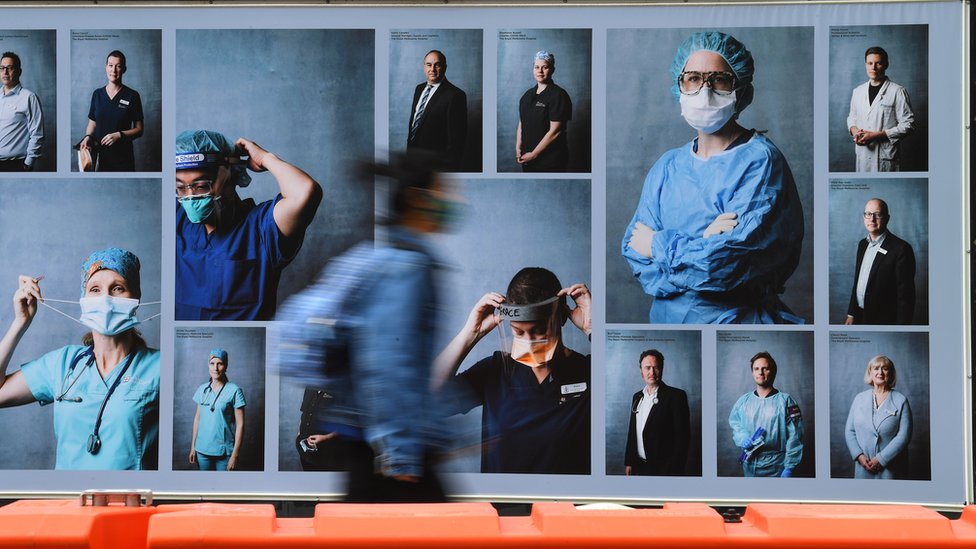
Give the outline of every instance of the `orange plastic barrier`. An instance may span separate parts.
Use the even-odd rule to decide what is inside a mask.
[[[591,547],[617,547],[631,549],[641,546],[695,548],[727,547],[749,549],[769,547],[851,549],[924,547],[939,548],[976,547],[976,507],[967,508],[959,520],[951,520],[921,506],[807,505],[756,504],[748,507],[741,523],[726,524],[718,513],[704,504],[687,503],[667,504],[661,509],[621,510],[581,510],[568,503],[536,503],[529,517],[499,517],[490,504],[410,505],[318,504],[314,519],[276,519],[271,505],[200,504],[162,507],[150,520],[146,547],[153,549],[182,548],[304,547],[411,548]]]
[[[27,500],[15,502],[0,508],[0,545],[3,549],[38,548],[88,548],[92,549],[109,548],[144,548],[150,516],[157,511],[152,507],[127,507],[123,506],[81,507],[77,499],[67,500]]]

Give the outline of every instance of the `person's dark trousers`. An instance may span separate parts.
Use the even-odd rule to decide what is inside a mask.
[[[446,501],[446,496],[439,478],[433,471],[431,455],[425,458],[424,471],[418,482],[404,481],[374,473],[374,454],[371,447],[363,441],[340,439],[338,446],[343,455],[348,476],[347,495],[344,501],[362,503],[425,503]]]
[[[0,172],[21,172],[25,171],[25,163],[23,158],[18,159],[14,159],[6,160],[0,160]]]

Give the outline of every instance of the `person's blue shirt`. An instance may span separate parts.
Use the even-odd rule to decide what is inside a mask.
[[[511,359],[510,354],[498,351],[456,375],[457,384],[469,390],[460,392],[455,412],[465,412],[482,404],[482,473],[541,473],[590,474],[591,383],[590,358],[570,350],[567,356],[556,355],[550,363],[551,374],[540,383],[532,369]]]
[[[746,448],[758,429],[764,429],[763,444],[750,458],[742,463],[745,476],[780,476],[784,469],[794,470],[802,460],[804,430],[801,411],[795,400],[788,394],[774,390],[772,394],[760,398],[756,392],[750,392],[741,396],[730,411],[729,421],[734,443],[740,448]]]
[[[52,351],[23,365],[21,371],[34,398],[42,405],[54,404],[54,431],[57,447],[55,468],[80,470],[155,469],[158,460],[159,379],[160,375],[159,350],[144,348],[135,350],[132,362],[105,407],[99,432],[102,447],[95,455],[85,451],[100,408],[109,389],[121,373],[127,356],[103,380],[95,363],[88,365],[86,359],[80,360],[73,371],[69,372],[73,359],[88,348],[74,344]]]
[[[623,236],[622,253],[645,292],[655,299],[649,315],[653,323],[763,323],[802,322],[777,298],[799,263],[804,232],[803,213],[791,171],[781,152],[762,135],[755,133],[742,142],[704,160],[695,156],[696,141],[667,152],[652,167],[646,177],[637,209]],[[627,245],[637,221],[656,231],[652,241],[652,258],[644,258]],[[704,232],[720,213],[737,213],[738,226],[728,232],[704,238]]]
[[[282,198],[280,194],[275,199],[257,204],[250,198],[239,203],[237,213],[238,221],[230,227],[220,227],[209,235],[204,224],[190,222],[181,205],[176,204],[176,287],[175,320],[270,320],[274,315],[277,304],[277,293],[281,272],[297,254],[304,238],[304,233],[286,238],[275,224],[273,213],[275,204]]]
[[[246,403],[242,389],[235,383],[228,381],[220,388],[212,391],[210,382],[204,383],[196,390],[193,396],[193,401],[199,405],[200,416],[194,449],[198,452],[210,456],[230,456],[234,450],[236,421],[235,410],[245,407]]]

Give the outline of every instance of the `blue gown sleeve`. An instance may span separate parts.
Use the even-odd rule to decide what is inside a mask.
[[[737,447],[743,448],[747,446],[755,431],[755,429],[749,425],[743,412],[744,407],[748,398],[748,394],[740,398],[733,407],[729,417],[729,424],[732,430],[732,434],[733,440]]]
[[[645,182],[640,204],[625,234],[623,245],[624,254],[647,294],[657,297],[667,297],[688,291],[707,292],[726,292],[751,283],[779,292],[782,285],[795,269],[798,262],[803,235],[802,210],[792,174],[786,161],[775,147],[764,140],[740,146],[749,147],[748,152],[736,156],[736,162],[713,158],[715,170],[701,170],[703,187],[716,186],[716,178],[724,180],[717,192],[719,202],[704,226],[684,227],[666,227],[660,222],[661,212],[681,205],[662,204],[663,186],[670,184],[682,184],[680,171],[694,168],[678,161],[680,153],[690,156],[691,152],[679,150],[667,156],[676,159],[671,162],[660,162],[651,169]],[[652,241],[652,258],[642,258],[626,245],[637,220],[657,231]],[[705,238],[702,232],[719,213],[737,213],[738,225],[729,232]],[[687,212],[689,217],[700,216],[702,212]],[[698,193],[701,189],[689,188],[687,192]]]
[[[877,460],[883,467],[887,467],[889,463],[905,450],[911,438],[912,430],[912,415],[908,399],[903,397],[902,402],[899,407],[898,413],[900,417],[898,433],[885,447],[881,449],[876,456]]]
[[[791,396],[786,399],[786,429],[787,433],[786,448],[786,455],[784,464],[784,468],[789,469],[795,469],[799,464],[802,458],[803,450],[803,441],[804,431],[803,422],[799,406]]]

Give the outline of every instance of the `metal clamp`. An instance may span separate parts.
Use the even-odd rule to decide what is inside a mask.
[[[135,507],[148,506],[152,505],[152,490],[133,490],[121,489],[117,490],[95,489],[86,490],[80,494],[80,506],[90,505],[96,507],[107,506],[113,503],[123,503],[125,507]]]

